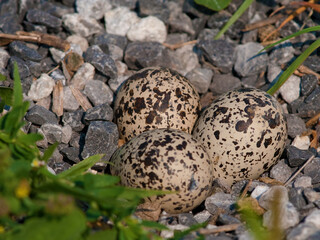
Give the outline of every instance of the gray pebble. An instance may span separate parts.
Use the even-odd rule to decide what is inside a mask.
[[[272,205],[275,203],[282,205],[284,205],[289,201],[288,192],[287,188],[283,186],[272,186],[271,188],[261,195],[261,196],[258,201],[260,206],[267,210],[271,209]]]
[[[60,153],[70,161],[74,162],[72,163],[76,163],[80,162],[80,152],[79,148],[73,147],[66,147],[68,148],[64,148],[60,150]]]
[[[309,204],[310,203],[313,203],[320,200],[320,192],[314,191],[316,190],[309,188],[307,188],[303,190],[303,194],[307,200]]]
[[[23,59],[24,60],[29,60],[37,62],[39,62],[41,61],[43,57],[35,50],[31,48],[30,48],[24,43],[20,41],[14,41],[9,44],[9,50],[11,55],[19,57]]]
[[[95,106],[105,103],[109,104],[110,105],[113,101],[113,93],[109,86],[103,82],[98,80],[91,80],[86,83],[83,93],[89,98],[89,99],[93,104]]]
[[[30,108],[25,117],[26,117],[26,119],[34,124],[39,125],[41,125],[45,123],[53,123],[57,124],[58,122],[58,120],[55,114],[54,113],[39,105],[34,105],[34,106]]]
[[[270,173],[270,177],[279,181],[283,183],[285,183],[291,176],[293,172],[293,170],[286,164],[285,164],[283,160],[281,160],[275,165],[271,168]]]
[[[287,149],[287,154],[289,165],[292,167],[296,167],[300,166],[307,161],[310,157],[314,155],[311,151],[307,150],[301,150],[293,146],[289,146]]]
[[[62,128],[60,125],[56,124],[48,123],[46,123],[40,126],[42,127],[40,128],[43,132],[43,133],[46,137],[48,141],[48,143],[52,144],[56,142],[59,142],[60,144],[62,137]]]
[[[50,28],[57,28],[61,27],[62,23],[61,19],[54,16],[44,11],[36,9],[32,9],[27,11],[26,18],[31,23],[43,25]]]
[[[294,187],[297,188],[307,188],[312,187],[312,181],[311,177],[307,176],[303,176],[296,178],[294,182]]]
[[[192,213],[180,213],[178,216],[179,225],[180,224],[187,226],[191,226],[198,223],[194,217]]]
[[[307,205],[306,199],[304,197],[302,193],[302,189],[295,188],[291,188],[288,192],[289,200],[294,206],[294,207],[298,209],[302,209],[303,207]]]
[[[105,103],[92,108],[91,108],[87,110],[84,116],[84,120],[86,124],[88,124],[92,121],[112,121],[113,117],[113,110],[108,103]]]
[[[312,179],[312,184],[315,184],[320,182],[320,173],[319,175],[320,169],[320,158],[316,157],[318,158],[314,158],[304,169],[304,174],[311,177]]]
[[[297,115],[295,114],[287,114],[286,116],[288,131],[288,135],[292,138],[297,137],[295,136],[300,135],[304,132],[307,131],[304,120]]]
[[[209,88],[213,94],[218,95],[224,94],[225,93],[231,90],[236,89],[241,87],[241,81],[236,77],[230,74],[217,74],[212,77],[212,82],[209,87]]]
[[[82,16],[87,16],[98,20],[102,18],[103,18],[105,12],[111,9],[112,8],[112,4],[110,0],[76,0],[75,2],[75,6],[78,13]]]
[[[199,93],[205,93],[208,91],[211,81],[213,74],[213,73],[210,69],[204,68],[194,68],[194,69],[187,73],[186,77],[193,85]]]
[[[64,125],[70,125],[73,131],[78,131],[78,132],[82,130],[85,126],[82,122],[83,114],[84,114],[83,110],[77,110],[73,112],[64,112],[63,116],[62,117],[62,121]]]
[[[234,209],[237,198],[236,196],[222,192],[219,192],[212,195],[205,200],[205,206],[208,211],[212,214],[215,214],[217,209],[217,208],[221,208],[225,210],[228,212],[232,211]]]
[[[318,230],[316,226],[314,224],[308,223],[302,223],[290,230],[287,236],[287,239],[294,240],[303,240],[310,239],[309,237],[313,234]]]
[[[316,76],[312,74],[306,74],[301,77],[301,94],[304,96],[308,96],[316,87],[318,83],[318,80]]]

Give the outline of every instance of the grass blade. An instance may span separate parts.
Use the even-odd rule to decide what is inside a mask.
[[[245,0],[241,6],[239,8],[232,16],[229,20],[219,32],[215,37],[214,39],[216,40],[220,38],[229,28],[247,9],[252,3],[255,0]]]
[[[215,11],[219,11],[225,8],[230,4],[231,0],[195,0],[196,3],[200,5],[204,6],[210,9]]]
[[[13,107],[21,105],[23,101],[23,97],[22,90],[21,82],[17,64],[15,61],[14,66],[13,75],[14,79],[14,83],[13,96],[14,96],[13,101]]]
[[[314,42],[297,58],[281,75],[278,80],[267,92],[268,93],[271,95],[273,95],[276,91],[280,90],[279,89],[292,74],[305,60],[309,55],[319,47],[320,47],[320,39],[319,39]]]

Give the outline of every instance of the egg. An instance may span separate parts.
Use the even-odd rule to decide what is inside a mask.
[[[110,171],[112,175],[120,176],[122,185],[137,188],[169,191],[173,193],[149,198],[145,200],[160,205],[162,209],[169,213],[175,213],[186,212],[193,209],[206,199],[210,195],[213,178],[212,167],[212,163],[202,145],[193,138],[191,134],[175,129],[165,129],[163,128],[147,131],[133,138],[114,153],[111,159]]]
[[[252,88],[246,88],[228,92],[217,99],[207,108],[202,112],[194,128],[193,135],[198,141],[202,143],[209,155],[213,163],[213,167],[214,177],[224,180],[224,182],[230,185],[241,179],[255,179],[277,162],[284,149],[287,136],[287,130],[286,121],[281,107],[275,98],[263,91]]]
[[[199,95],[190,82],[184,77],[178,73],[167,68],[156,67],[158,68],[149,68],[143,69],[130,77],[126,80],[119,90],[116,97],[114,108],[115,121],[118,127],[121,139],[127,141],[145,131],[158,128],[169,128],[178,129],[186,132],[191,133],[201,108]]]

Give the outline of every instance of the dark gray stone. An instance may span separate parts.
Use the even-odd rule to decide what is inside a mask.
[[[288,166],[284,161],[285,160],[281,160],[275,165],[271,168],[270,173],[270,177],[279,181],[283,183],[285,183],[291,176],[293,172],[293,169]]]
[[[85,139],[85,144],[81,155],[84,159],[90,156],[97,154],[105,154],[100,163],[97,163],[97,165],[102,167],[106,166],[106,161],[108,161],[116,149],[117,149],[119,136],[117,125],[111,122],[103,121],[94,121],[90,123]]]
[[[205,206],[208,211],[212,214],[216,214],[218,208],[224,209],[226,212],[227,213],[232,211],[235,209],[235,205],[237,198],[236,196],[222,192],[217,192],[219,193],[215,193],[209,197],[205,200]]]
[[[320,102],[320,87],[318,86],[309,94],[310,95],[306,97],[304,102],[307,104],[315,104]]]
[[[300,209],[307,205],[306,199],[303,197],[302,193],[302,189],[291,188],[288,192],[289,200],[297,209]]]
[[[218,216],[217,223],[220,225],[238,224],[242,222],[238,219],[230,215],[226,214],[221,214]]]
[[[74,6],[70,7],[63,5],[58,2],[50,2],[46,1],[41,4],[41,10],[46,12],[58,18],[62,18],[63,16],[67,14],[74,13]]]
[[[307,103],[303,102],[298,106],[297,111],[299,116],[303,118],[309,118],[315,116],[316,114],[320,112],[320,104],[317,104],[320,102],[314,101]]]
[[[44,107],[39,105],[34,105],[34,106],[30,108],[25,117],[26,117],[26,121],[27,120],[33,123],[33,124],[40,125],[40,126],[45,123],[52,123],[57,124],[58,122],[58,120],[55,114]]]
[[[63,162],[63,157],[58,150],[57,148],[53,153],[49,160],[48,161],[48,166],[52,168],[56,174],[58,174],[70,168],[71,166],[70,164],[64,161]]]
[[[310,236],[309,235],[308,240],[319,240],[320,238],[320,230],[318,230],[318,231],[314,233]]]
[[[157,42],[133,42],[128,44],[126,49],[124,58],[125,62],[129,68],[133,69],[138,70],[142,68],[156,66],[160,66],[165,67],[169,65],[170,59],[168,56],[168,52],[162,44]]]
[[[73,130],[71,138],[69,142],[69,143],[71,147],[80,148],[80,140],[81,138],[79,133],[74,131]]]
[[[316,76],[312,74],[306,74],[301,77],[301,86],[300,84],[301,94],[304,96],[308,96],[316,87],[318,83],[318,80]]]
[[[170,12],[170,11],[164,1],[154,0],[139,0],[139,12],[141,16],[147,16],[151,15],[157,17],[161,20],[165,22],[167,22],[169,18]]]
[[[271,62],[278,65],[283,64],[288,62],[294,58],[294,49],[291,42],[289,41],[287,41],[283,43],[278,45],[271,50],[271,52],[269,56],[270,62]]]
[[[312,184],[315,184],[320,182],[320,173],[319,175],[320,169],[320,158],[316,157],[318,158],[314,158],[304,169],[304,174],[311,177],[312,179]]]
[[[314,155],[313,153],[308,150],[301,150],[293,146],[289,146],[286,150],[287,150],[287,156],[289,164],[292,167],[296,167],[300,166],[307,161],[310,157]]]
[[[198,46],[207,60],[215,66],[219,68],[224,72],[227,73],[227,72],[231,72],[234,62],[235,59],[234,54],[235,48],[233,44],[228,42],[229,41],[221,40],[215,40],[211,39],[211,40],[200,41],[198,45]]]
[[[62,122],[66,125],[66,124],[71,126],[73,131],[78,131],[78,132],[82,130],[85,126],[82,122],[82,119],[84,114],[83,110],[76,110],[78,111],[70,112],[66,112],[64,113],[62,118]]]
[[[180,213],[178,216],[179,224],[181,224],[186,226],[190,226],[198,223],[193,216],[193,214],[191,213]]]
[[[43,72],[41,71],[42,67],[42,64],[40,62],[28,61],[30,60],[26,61],[26,63],[30,71],[30,72],[34,77],[39,78]]]
[[[305,97],[301,97],[297,99],[292,102],[288,105],[288,111],[293,114],[296,113],[298,113],[298,109],[299,109],[302,104],[303,106],[304,98]]]
[[[62,23],[62,20],[44,11],[36,9],[32,9],[27,11],[26,17],[27,21],[31,22],[31,23],[43,25],[50,28],[57,28],[61,27]]]
[[[105,49],[108,49],[108,45],[111,44],[115,45],[119,47],[123,50],[126,48],[127,44],[128,41],[126,37],[118,35],[105,33],[106,34],[100,34],[94,37],[91,43],[91,45],[97,45],[105,52],[106,52]]]
[[[292,138],[297,137],[295,136],[300,135],[307,130],[304,120],[295,114],[286,114],[287,125],[288,129],[288,135]]]
[[[113,110],[108,103],[105,103],[92,108],[91,108],[87,110],[84,116],[84,121],[87,125],[88,124],[92,121],[112,121],[113,117]]]
[[[61,149],[60,152],[62,155],[70,161],[74,163],[76,163],[80,162],[80,149],[75,147],[68,147]]]
[[[31,48],[27,47],[28,46],[24,43],[20,41],[13,41],[13,42],[9,44],[9,50],[11,55],[16,56],[23,59],[24,60],[29,60],[37,62],[39,62],[41,61],[43,57],[35,50]]]
[[[18,31],[22,31],[23,29],[19,21],[19,17],[15,14],[11,14],[9,13],[0,16],[0,30],[4,33],[10,34],[14,34]]]
[[[106,54],[102,51],[98,45],[94,45],[94,46],[89,47],[85,53],[85,58],[84,56],[85,61],[90,63],[99,71],[108,77],[112,78],[116,78],[117,76],[117,69],[114,61],[111,57],[111,56]]]
[[[0,15],[11,14],[16,14],[18,11],[18,3],[17,1],[3,0],[5,1],[0,1]]]
[[[23,79],[29,76],[30,76],[30,72],[29,68],[24,60],[18,57],[14,56],[11,56],[8,62],[8,66],[10,73],[10,75],[13,79],[13,68],[14,62],[16,62],[18,67],[19,74],[22,81],[23,81]]]
[[[188,15],[184,13],[183,13],[181,8],[177,2],[168,2],[167,5],[170,11],[170,17],[165,21],[169,23],[170,32],[183,32],[187,33],[191,35],[195,35],[195,32],[192,21]]]
[[[212,81],[209,87],[209,88],[214,95],[218,95],[223,94],[231,90],[236,89],[241,87],[241,83],[240,79],[237,78],[230,74],[217,74],[213,76]]]
[[[215,13],[215,12],[206,7],[203,6],[198,4],[193,0],[185,0],[183,3],[183,12],[187,14],[195,16],[201,18],[207,18],[213,14]]]
[[[165,43],[170,44],[176,44],[186,42],[190,40],[190,39],[186,33],[169,33],[167,36]]]
[[[40,128],[45,136],[48,142],[48,143],[52,144],[56,142],[57,142],[61,143],[62,135],[62,128],[60,125],[52,123],[43,123]]]
[[[306,59],[303,64],[307,67],[316,72],[320,72],[320,57],[319,57],[316,55],[312,55],[307,58]]]

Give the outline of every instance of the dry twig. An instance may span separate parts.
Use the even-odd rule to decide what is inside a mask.
[[[320,113],[317,114],[306,122],[306,126],[307,128],[312,126],[316,124],[318,123],[316,122],[318,122],[320,117]]]
[[[63,114],[63,97],[64,95],[63,90],[63,86],[61,80],[59,80],[54,87],[53,92],[53,102],[52,111],[56,113],[57,116],[62,116]]]
[[[69,86],[71,90],[73,95],[76,99],[80,105],[84,110],[85,111],[86,111],[91,108],[92,108],[92,106],[85,96],[77,89],[72,86]]]
[[[267,18],[269,19],[264,19],[251,24],[247,24],[243,30],[241,31],[250,31],[259,28],[276,23],[279,20],[285,16],[283,14],[279,14],[274,16]]]

